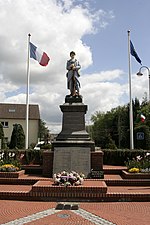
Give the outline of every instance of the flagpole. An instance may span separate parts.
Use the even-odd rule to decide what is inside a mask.
[[[31,34],[28,34],[28,49],[27,64],[27,82],[26,97],[26,138],[25,149],[28,149],[29,141],[29,89],[30,73],[30,43],[29,45],[30,41]]]
[[[134,149],[134,143],[133,128],[133,113],[132,98],[132,94],[131,79],[131,61],[130,46],[130,30],[126,31],[128,32],[128,55],[129,71],[129,89],[130,105],[129,115],[130,121],[130,149]]]

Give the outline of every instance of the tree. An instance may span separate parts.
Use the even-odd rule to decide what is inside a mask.
[[[25,146],[25,136],[22,126],[19,124],[14,124],[13,130],[12,132],[11,139],[9,147],[11,149],[17,148],[18,149],[23,149]]]
[[[140,108],[137,112],[137,116],[134,126],[135,124],[134,129],[134,134],[135,134],[134,136],[135,148],[140,149],[150,149],[150,127],[149,129],[150,125],[150,105],[145,99],[145,101],[141,103],[141,107]],[[137,140],[137,134],[138,132],[142,132],[144,135],[144,139],[142,140]],[[145,121],[142,122],[141,119],[141,115],[142,113],[145,117]]]
[[[92,137],[95,142],[96,146],[100,146],[102,148],[109,148],[107,147],[115,148],[115,146],[118,148],[130,148],[130,130],[129,109],[130,107],[128,103],[127,105],[117,107],[105,113],[99,112],[97,112],[93,115],[92,115],[91,119],[93,123],[92,132]],[[148,149],[150,145],[149,143],[150,139],[149,133],[150,131],[149,126],[150,128],[150,105],[146,100],[146,99],[140,104],[139,100],[136,97],[135,100],[132,100],[133,106],[133,117],[134,127],[135,147],[138,148],[142,148],[141,142],[137,142],[136,137],[136,132],[144,132],[145,136],[145,140],[143,142],[143,148]],[[146,119],[143,125],[140,119],[140,114],[142,113],[146,118]]]
[[[3,126],[0,122],[0,134],[1,144],[1,148],[4,148],[4,135]]]
[[[49,138],[49,130],[47,126],[46,125],[45,121],[44,120],[40,120],[39,129],[39,136],[40,140],[45,140],[43,141],[47,142]]]
[[[135,128],[134,129],[135,138],[134,139],[135,148],[138,149],[146,149],[146,150],[150,149],[150,131],[148,126],[146,125],[142,125],[144,124],[140,125]],[[142,140],[140,139],[139,141],[137,138],[137,133],[141,133],[145,135],[144,136]]]
[[[94,122],[93,128],[92,131],[92,137],[95,142],[96,146],[101,146],[99,147],[105,148],[105,139],[107,136],[107,130],[105,125],[105,121],[104,118],[105,114],[101,112],[96,112],[94,115],[93,114],[91,119],[93,123]]]

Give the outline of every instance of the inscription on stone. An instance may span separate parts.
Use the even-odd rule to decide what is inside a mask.
[[[90,177],[96,179],[103,179],[104,177],[104,171],[98,171],[92,170],[90,174]]]
[[[57,173],[62,171],[65,170],[69,172],[71,171],[75,171],[79,173],[84,173],[87,177],[90,172],[90,167],[91,163],[90,158],[90,148],[84,147],[57,147],[55,148],[54,149],[54,156],[53,169],[53,173]]]

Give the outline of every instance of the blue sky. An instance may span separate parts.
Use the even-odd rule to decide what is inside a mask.
[[[7,0],[0,0],[0,24],[1,28],[0,33],[0,84],[0,102],[19,103],[26,103],[26,78],[28,33],[31,33],[31,42],[46,52],[49,56],[51,60],[48,66],[44,68],[39,65],[38,62],[32,59],[30,61],[30,104],[39,104],[41,117],[45,121],[52,132],[56,133],[61,130],[61,119],[62,115],[59,106],[64,103],[65,96],[69,93],[67,89],[66,80],[66,62],[69,57],[69,52],[74,50],[81,65],[81,75],[80,79],[81,85],[81,93],[84,103],[88,105],[88,111],[86,117],[86,122],[90,123],[91,115],[98,111],[106,112],[117,106],[127,104],[129,100],[128,67],[128,39],[127,30],[130,29],[130,37],[138,54],[142,61],[142,64],[149,67],[150,55],[150,47],[149,26],[150,16],[149,12],[150,8],[150,0],[128,0],[124,1],[114,0],[32,0],[15,0],[11,1]],[[141,101],[145,92],[148,92],[148,71],[143,69],[144,76],[139,78],[136,74],[140,68],[140,64],[136,61],[134,57],[131,57],[132,73],[132,98],[138,97]]]
[[[143,64],[149,66],[149,58],[150,46],[149,30],[150,12],[149,14],[150,6],[150,2],[147,0],[118,1],[118,0],[99,0],[95,1],[89,1],[92,7],[102,9],[108,11],[113,11],[114,17],[110,22],[106,28],[100,29],[98,33],[94,35],[88,35],[83,38],[83,41],[87,44],[91,46],[93,55],[93,60],[94,62],[92,66],[87,69],[90,71],[105,70],[118,68],[122,69],[127,72],[128,70],[128,61],[127,34],[127,30],[131,30],[131,39],[138,54],[142,60]],[[132,59],[132,70],[137,71],[140,65]]]

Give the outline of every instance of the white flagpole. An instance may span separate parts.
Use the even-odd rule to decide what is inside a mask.
[[[131,79],[131,61],[130,46],[130,30],[126,31],[128,32],[128,55],[129,71],[129,89],[130,105],[130,111],[129,115],[130,121],[130,149],[134,149],[134,143],[133,128],[133,113],[132,98],[132,94]]]
[[[28,149],[29,135],[29,89],[30,73],[30,43],[29,45],[30,41],[31,34],[28,34],[28,50],[27,65],[27,82],[26,97],[26,138],[25,149]]]

